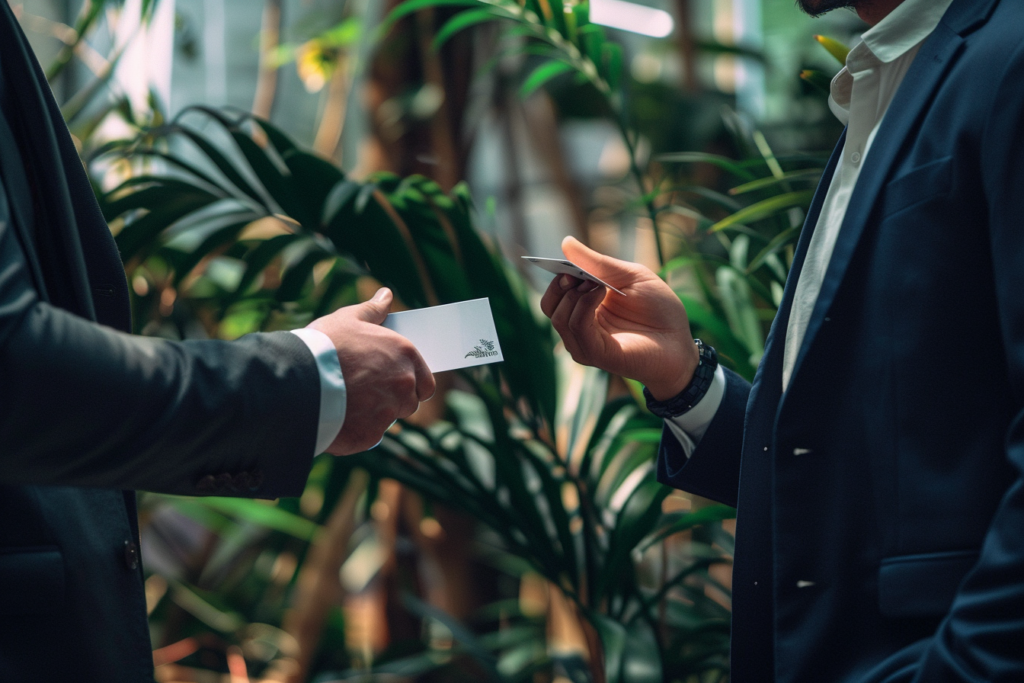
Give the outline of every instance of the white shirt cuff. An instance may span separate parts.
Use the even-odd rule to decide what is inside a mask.
[[[665,420],[666,424],[678,440],[687,458],[689,458],[713,420],[724,397],[726,385],[726,379],[723,367],[718,365],[711,384],[705,395],[695,406],[685,413],[679,416]]]
[[[347,402],[347,392],[336,348],[330,338],[322,332],[309,328],[303,328],[290,331],[303,341],[313,354],[319,371],[320,383],[320,405],[315,454],[323,453],[334,441],[341,430],[345,419]]]

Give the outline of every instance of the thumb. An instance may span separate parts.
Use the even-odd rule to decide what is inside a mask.
[[[569,236],[562,241],[562,249],[566,258],[585,270],[615,286],[620,287],[636,281],[643,268],[637,264],[607,256],[591,249],[583,244],[573,237]]]
[[[380,288],[371,299],[356,306],[355,309],[356,316],[363,321],[378,325],[382,324],[390,311],[390,308],[393,301],[393,293],[387,288]]]

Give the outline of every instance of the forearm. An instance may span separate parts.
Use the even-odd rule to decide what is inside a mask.
[[[142,489],[181,494],[211,493],[272,497],[300,494],[315,447],[320,389],[315,359],[299,338],[286,333],[250,336],[235,342],[208,341],[180,343],[129,336],[89,322],[43,303],[36,303],[26,311],[0,348],[0,375],[3,379],[0,414],[0,479],[4,482]]]

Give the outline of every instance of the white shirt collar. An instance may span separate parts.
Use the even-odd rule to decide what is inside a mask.
[[[863,43],[880,62],[888,63],[897,59],[926,38],[935,30],[953,0],[906,0],[880,22],[862,35]]]
[[[853,47],[848,55],[846,64],[834,78],[830,88],[829,106],[834,115],[846,126],[849,121],[849,109],[854,79],[853,74],[878,65],[891,63],[903,56],[926,39],[935,29],[953,0],[906,0],[881,21],[862,35],[862,41]]]

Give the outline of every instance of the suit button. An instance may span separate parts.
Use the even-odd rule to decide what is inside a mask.
[[[794,448],[792,453],[796,456],[804,455],[812,453],[811,449],[803,448]]]
[[[124,560],[128,569],[133,570],[138,569],[139,563],[139,554],[137,545],[132,541],[124,541]]]
[[[198,480],[195,486],[196,491],[200,493],[211,493],[216,489],[217,483],[215,477],[212,475],[206,475]]]
[[[263,482],[263,473],[259,470],[254,470],[248,474],[248,490],[251,492],[255,492],[259,490]]]
[[[234,479],[229,473],[221,473],[215,477],[215,485],[218,492],[233,491]]]
[[[235,475],[233,479],[233,484],[236,491],[248,491],[250,484],[250,474],[244,471]]]

